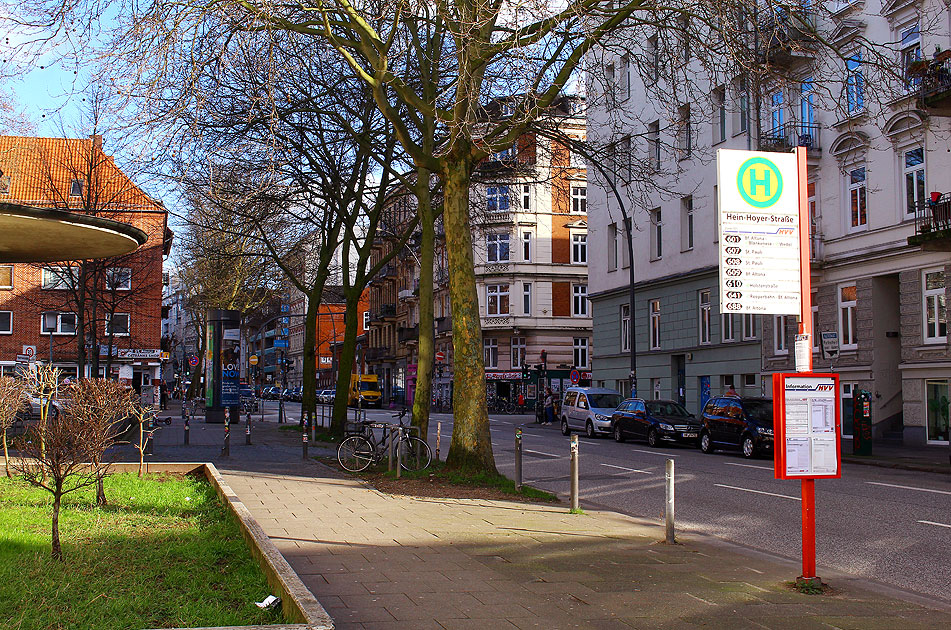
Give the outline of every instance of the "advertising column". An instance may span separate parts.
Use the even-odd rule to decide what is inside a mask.
[[[229,407],[232,422],[237,422],[239,416],[240,392],[239,388],[240,376],[239,346],[240,342],[240,321],[241,313],[237,311],[216,309],[209,311],[206,330],[206,363],[205,367],[206,389],[206,422],[224,422],[224,408]]]

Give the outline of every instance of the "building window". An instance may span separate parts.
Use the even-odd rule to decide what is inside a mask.
[[[784,102],[782,90],[777,90],[769,94],[768,98],[770,127],[767,133],[768,137],[775,140],[782,138],[784,122]]]
[[[681,204],[681,223],[682,251],[692,250],[694,246],[694,205],[692,195],[682,199]]]
[[[128,336],[130,333],[130,315],[126,313],[117,313],[113,314],[106,314],[106,318],[104,330],[104,335],[123,336]]]
[[[487,212],[491,214],[494,213],[507,213],[509,210],[509,188],[506,184],[501,186],[491,186],[487,188]]]
[[[604,81],[606,104],[607,106],[612,107],[616,104],[616,76],[615,65],[612,63],[607,63],[604,68]]]
[[[736,117],[734,123],[734,133],[743,133],[749,131],[749,96],[746,76],[736,80],[736,88],[737,102]]]
[[[486,368],[498,368],[498,341],[494,338],[484,338],[484,363]]]
[[[522,209],[528,212],[531,208],[531,185],[527,184],[522,184]]]
[[[532,314],[532,283],[525,282],[527,283],[523,283],[523,314],[528,316]]]
[[[628,352],[631,350],[630,335],[631,321],[629,304],[623,304],[620,308],[620,348],[622,352]]]
[[[109,290],[131,290],[131,280],[132,270],[129,268],[109,268],[106,272],[106,285]]]
[[[570,190],[571,202],[571,212],[575,214],[586,214],[586,186],[571,186]]]
[[[812,328],[810,332],[812,343],[812,352],[819,352],[820,348],[819,321],[818,292],[814,291],[811,294]]]
[[[903,171],[905,187],[906,205],[906,214],[914,216],[919,206],[923,207],[925,196],[925,173],[923,148],[919,147],[905,152],[903,158]]]
[[[76,335],[76,315],[72,313],[58,313],[56,331],[52,334],[61,335]],[[40,326],[41,334],[50,334],[43,331],[43,313],[40,316]]]
[[[13,265],[0,265],[0,289],[12,289],[14,284],[13,281],[14,273],[14,269]]]
[[[574,366],[577,368],[588,368],[589,348],[589,342],[587,338],[573,338],[573,352]]]
[[[912,26],[901,31],[901,56],[902,70],[904,75],[905,87],[906,91],[914,91],[918,89],[921,81],[921,76],[917,74],[911,74],[909,70],[913,63],[921,60],[921,41],[919,25],[917,23]]]
[[[857,320],[856,316],[857,294],[857,289],[856,285],[845,286],[839,287],[838,304],[840,313],[839,322],[839,328],[840,346],[842,350],[852,350],[857,348]]]
[[[78,179],[71,180],[70,193],[70,197],[81,197],[83,190],[83,182]]]
[[[811,145],[815,139],[811,135],[815,133],[815,93],[813,85],[813,79],[810,77],[801,81],[800,88],[800,136],[808,137],[807,145]]]
[[[744,340],[749,340],[756,339],[757,335],[755,314],[745,313],[742,316],[742,332]]]
[[[532,258],[532,233],[529,231],[527,231],[522,233],[522,258],[524,262],[531,262]]]
[[[721,316],[721,338],[722,342],[733,342],[736,340],[735,333],[735,315],[731,313],[723,313]]]
[[[526,353],[526,341],[524,337],[513,337],[511,340],[511,354],[512,368],[519,368],[525,365]]]
[[[745,388],[755,387],[756,383],[756,374],[744,374],[743,376],[744,380],[743,384]]]
[[[651,259],[656,260],[662,258],[663,252],[663,233],[662,212],[660,208],[656,208],[650,212],[651,228]]]
[[[651,300],[649,304],[650,322],[650,339],[651,349],[659,349],[661,346],[661,307],[660,300]]]
[[[56,266],[52,267],[44,267],[42,271],[42,288],[47,290],[66,289],[77,286],[79,272],[79,267],[73,266]]]
[[[655,82],[658,81],[660,69],[660,50],[658,38],[656,35],[647,39],[648,71],[648,79]]]
[[[928,422],[927,441],[948,443],[949,439],[949,399],[951,395],[947,379],[935,380],[928,379],[926,382],[927,424]]]
[[[588,308],[587,285],[573,285],[573,315],[585,317],[588,316]]]
[[[692,127],[690,105],[688,104],[679,108],[678,135],[680,155],[680,159],[685,159],[690,157],[693,144],[692,141]]]
[[[845,62],[846,66],[846,91],[847,111],[850,116],[864,110],[864,82],[862,66],[862,55],[860,51],[846,58]]]
[[[572,234],[572,264],[586,264],[587,262],[586,234]]]
[[[713,97],[714,110],[713,131],[713,140],[715,144],[726,140],[727,134],[727,118],[726,93],[724,87],[720,87],[714,90]]]
[[[500,262],[505,262],[509,261],[509,234],[505,233],[501,234],[489,234],[486,236],[487,244],[487,261],[491,263]]]
[[[619,79],[621,100],[627,100],[631,95],[631,63],[629,55],[623,55],[620,60],[620,74]]]
[[[0,311],[0,334],[12,334],[12,321],[13,315],[12,311]]]
[[[943,269],[924,271],[923,276],[924,320],[924,343],[947,343],[947,319],[945,285],[945,273]]]
[[[660,125],[659,120],[648,124],[647,134],[649,155],[648,158],[649,166],[655,169],[659,169],[661,164],[661,154]]]
[[[493,285],[487,285],[486,289],[487,299],[487,315],[493,316],[509,314],[509,284],[495,284]]]
[[[867,225],[866,192],[866,170],[864,166],[852,169],[848,173],[848,195],[849,203],[850,223],[851,229],[856,229],[861,228]]]
[[[776,315],[774,318],[774,355],[788,355],[787,328],[787,324],[788,320],[786,315]]]
[[[607,251],[609,256],[608,263],[608,271],[613,271],[617,270],[618,264],[618,232],[616,223],[613,223],[608,226],[607,235]]]
[[[711,341],[711,298],[710,289],[698,291],[698,303],[699,339],[699,344],[709,344]]]

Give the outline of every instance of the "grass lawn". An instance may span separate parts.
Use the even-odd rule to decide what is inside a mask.
[[[283,622],[280,611],[262,611],[253,604],[269,595],[269,589],[235,522],[205,479],[149,476],[141,480],[134,474],[117,474],[106,479],[106,495],[110,503],[105,509],[96,508],[93,488],[66,495],[59,520],[64,562],[50,559],[51,494],[0,476],[0,628],[7,630],[91,630],[244,625]]]

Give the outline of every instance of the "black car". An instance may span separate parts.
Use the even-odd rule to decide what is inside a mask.
[[[613,438],[620,443],[629,438],[646,440],[651,447],[656,447],[665,442],[687,444],[694,447],[697,443],[700,431],[700,422],[677,402],[666,400],[648,400],[632,398],[622,402],[612,415]]]
[[[773,445],[773,404],[771,399],[754,397],[720,396],[709,400],[701,414],[701,423],[700,448],[705,453],[711,453],[718,448],[740,449],[745,457],[750,458],[760,453],[772,453]]]

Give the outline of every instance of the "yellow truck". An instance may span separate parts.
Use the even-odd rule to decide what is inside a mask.
[[[356,407],[360,400],[360,406],[364,408],[373,407],[382,408],[382,394],[379,381],[378,376],[374,374],[370,374],[362,375],[352,374],[348,402],[349,406]]]

